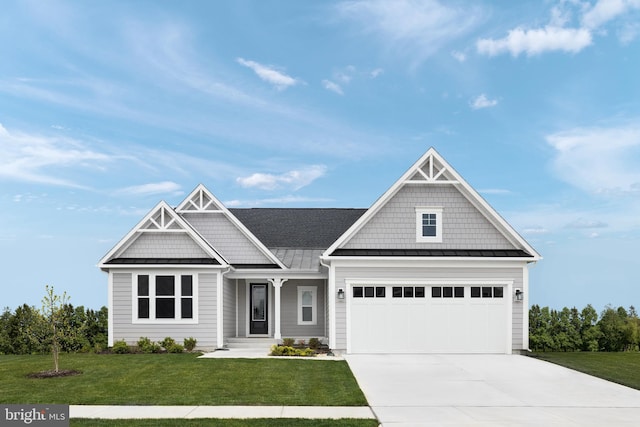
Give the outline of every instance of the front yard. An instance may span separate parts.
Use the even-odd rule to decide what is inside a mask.
[[[193,354],[137,354],[131,355],[61,354],[59,368],[81,370],[81,375],[57,378],[35,379],[26,378],[29,373],[51,369],[51,355],[0,356],[0,403],[49,403],[99,405],[274,405],[297,406],[355,406],[368,405],[346,361],[316,361],[272,359],[199,359]]]
[[[636,352],[536,352],[531,356],[585,373],[640,390],[640,353]]]

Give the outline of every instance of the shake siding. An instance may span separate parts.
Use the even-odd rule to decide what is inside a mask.
[[[185,233],[165,233],[156,232],[152,233],[142,233],[124,253],[119,257],[128,258],[208,258],[209,256],[198,244],[194,242],[192,238]]]
[[[285,282],[281,289],[281,332],[283,337],[324,337],[325,333],[325,280],[292,280]],[[298,325],[298,286],[317,286],[316,325]]]
[[[172,337],[179,343],[183,342],[184,338],[193,337],[197,339],[197,347],[202,348],[216,348],[216,285],[217,275],[213,273],[198,273],[198,308],[199,313],[198,324],[146,324],[132,323],[132,283],[133,277],[132,273],[113,273],[113,297],[114,301],[113,316],[114,341],[125,340],[128,344],[133,345],[142,337],[147,337],[154,341],[160,341],[166,337]]]
[[[214,248],[232,264],[261,264],[273,262],[264,255],[239,229],[222,214],[214,213],[186,213],[182,215]]]
[[[236,336],[236,293],[235,280],[229,279],[224,279],[224,300],[223,304],[224,310],[223,314],[224,318],[224,330],[223,334],[225,339],[227,338]]]
[[[448,249],[513,249],[514,247],[457,189],[452,185],[405,185],[368,222],[365,226],[342,247],[358,249],[417,249],[421,248]],[[416,207],[443,207],[443,236],[442,243],[416,243]]]
[[[513,288],[522,287],[522,267],[503,268],[461,267],[412,267],[408,268],[374,267],[336,267],[336,288],[343,288],[348,291],[346,283],[347,279],[396,280],[405,280],[409,283],[413,280],[441,280],[457,279],[484,280],[496,279],[513,281]],[[336,309],[336,349],[346,349],[346,304],[346,300],[337,300]],[[513,350],[522,349],[522,327],[523,303],[513,303],[512,344]],[[513,296],[505,294],[505,299]]]

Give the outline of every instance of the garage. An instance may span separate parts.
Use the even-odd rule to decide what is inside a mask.
[[[461,283],[402,284],[353,284],[348,288],[347,307],[347,339],[348,353],[511,353],[511,317],[511,285],[507,283]]]

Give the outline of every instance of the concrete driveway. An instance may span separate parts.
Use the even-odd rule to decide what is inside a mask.
[[[632,389],[525,356],[511,355],[347,355],[346,358],[373,410],[384,426],[410,425],[415,426],[559,426],[565,427],[582,426],[640,426],[640,391]]]

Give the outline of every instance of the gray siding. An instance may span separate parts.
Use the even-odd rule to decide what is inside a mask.
[[[515,247],[456,189],[453,185],[405,185],[368,222],[365,226],[343,246],[344,248],[403,249],[435,248],[440,249],[511,249]],[[442,243],[416,243],[416,207],[443,207],[443,236]]]
[[[336,288],[341,288],[347,289],[346,283],[347,279],[396,280],[428,280],[467,279],[471,280],[496,279],[513,281],[513,288],[523,288],[523,267],[493,267],[405,267],[401,268],[381,267],[336,267]],[[512,349],[518,350],[523,348],[523,336],[522,332],[524,305],[515,301],[512,305]],[[336,349],[345,350],[347,341],[346,318],[346,305],[345,300],[337,300],[336,309]],[[504,297],[511,297],[509,294]]]
[[[203,249],[189,236],[185,233],[166,233],[154,232],[152,233],[142,233],[124,252],[120,257],[127,258],[200,258],[209,257]]]
[[[232,264],[255,264],[274,263],[269,259],[226,217],[222,214],[216,213],[186,213],[182,215],[216,250]]]
[[[133,345],[142,337],[147,337],[154,341],[160,341],[166,337],[171,337],[180,343],[187,337],[193,337],[197,339],[197,347],[202,348],[216,348],[216,291],[217,273],[195,273],[189,270],[188,274],[198,274],[198,307],[199,315],[197,324],[141,324],[132,322],[132,284],[133,276],[131,272],[123,273],[113,272],[113,331],[114,341],[125,340],[128,344]]]
[[[325,337],[325,285],[324,280],[289,280],[283,285],[281,291],[281,332],[283,337]],[[317,321],[316,325],[298,325],[298,286],[313,286],[317,287],[317,314]]]

